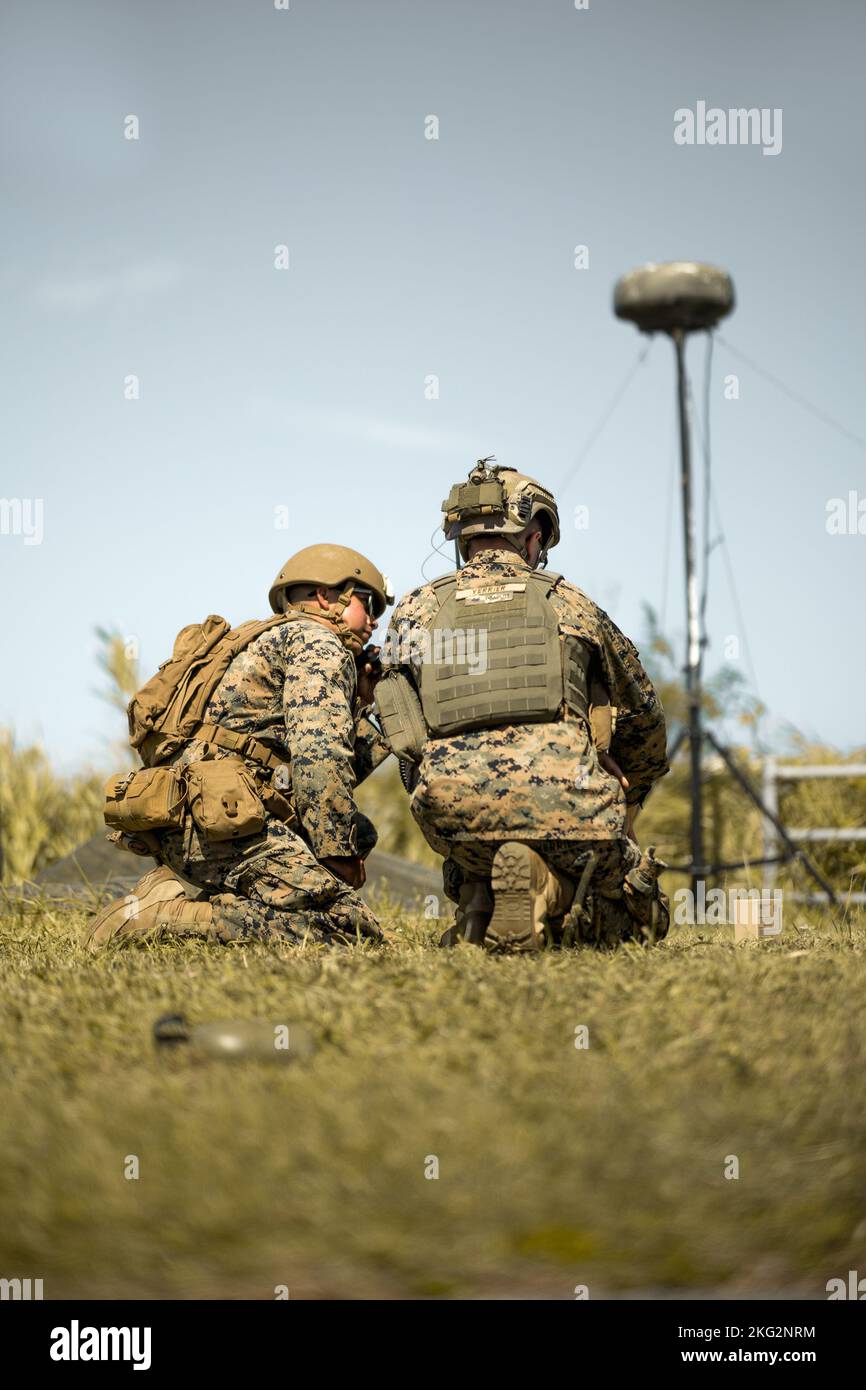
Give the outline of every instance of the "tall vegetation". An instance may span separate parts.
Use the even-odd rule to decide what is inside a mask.
[[[60,777],[53,771],[44,749],[40,745],[21,746],[10,729],[0,727],[0,883],[18,883],[32,879],[39,871],[76,848],[102,827],[103,787],[106,773],[125,764],[132,767],[132,756],[125,738],[121,738],[123,723],[116,718],[117,739],[111,739],[106,771],[87,771],[71,777]],[[126,703],[141,683],[136,653],[116,630],[96,628],[99,648],[96,661],[106,680],[97,693],[115,710],[125,712]]]
[[[20,747],[10,730],[0,729],[0,882],[25,881],[102,828],[102,788],[105,773],[85,772],[70,778],[57,777],[41,747]],[[744,864],[729,875],[730,884],[759,884],[761,869],[748,867],[762,854],[761,815],[736,785],[721,760],[708,756],[705,766],[705,845],[712,862]],[[764,711],[737,670],[727,665],[706,681],[704,712],[708,725],[725,734],[740,768],[757,788],[760,784],[760,723]],[[390,760],[358,790],[358,803],[377,825],[380,849],[427,865],[439,862],[412,818],[394,760]],[[803,827],[866,827],[866,780],[797,781],[782,788],[780,811],[785,824]],[[673,866],[688,859],[689,827],[688,759],[683,752],[649,799],[636,827],[642,844],[656,843],[659,856]],[[105,772],[133,764],[120,716],[142,680],[136,652],[116,629],[97,628],[98,664],[105,680],[98,693],[115,712],[111,721],[117,737],[107,741]],[[662,698],[672,737],[683,722],[686,701],[671,645],[659,630],[655,612],[647,607],[642,657]],[[841,842],[810,846],[810,854],[822,872],[841,891],[864,888],[866,861],[862,843]],[[817,763],[850,761],[832,748],[814,746],[793,734],[786,761]],[[809,888],[802,870],[786,865],[779,873],[779,886]],[[686,881],[670,876],[665,884],[672,890]],[[866,761],[866,747],[853,757]]]
[[[103,779],[94,773],[68,778],[58,777],[52,770],[44,750],[40,746],[19,747],[10,730],[0,728],[0,858],[2,862],[2,883],[15,883],[32,879],[38,871],[74,849],[97,829],[101,821]]]

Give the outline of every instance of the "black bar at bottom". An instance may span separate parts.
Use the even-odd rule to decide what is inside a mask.
[[[342,1368],[357,1373],[362,1346],[370,1353],[370,1334],[378,1317],[374,1302],[307,1302],[290,1300],[267,1302],[3,1302],[1,1309],[4,1361],[16,1364],[23,1379],[35,1371],[62,1380],[77,1373],[91,1380],[106,1368],[113,1377],[128,1375],[181,1378],[215,1374],[223,1384],[232,1375],[247,1381],[256,1370],[299,1369],[298,1353],[304,1345],[331,1381]],[[863,1310],[849,1305],[866,1299],[866,1279],[849,1270],[820,1298],[719,1299],[692,1289],[687,1296],[650,1298],[637,1296],[592,1300],[564,1269],[562,1300],[500,1300],[487,1302],[492,1331],[501,1328],[504,1336],[483,1343],[485,1366],[515,1354],[512,1301],[525,1301],[547,1337],[564,1337],[563,1351],[578,1346],[582,1363],[595,1351],[608,1372],[713,1365],[804,1365],[826,1376],[858,1363],[863,1337]],[[428,1383],[440,1357],[443,1373],[453,1369],[453,1322],[460,1315],[454,1299],[383,1303],[381,1331],[392,1351],[407,1335],[423,1337],[417,1356],[401,1357],[401,1380],[415,1368]],[[480,1300],[463,1304],[471,1313],[471,1329],[477,1337]],[[443,1302],[447,1302],[448,1335],[443,1337]],[[322,1331],[328,1340],[300,1342]],[[114,1347],[126,1358],[112,1359]]]

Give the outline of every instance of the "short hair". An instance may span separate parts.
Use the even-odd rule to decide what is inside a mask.
[[[552,525],[549,517],[545,512],[539,511],[524,528],[520,538],[525,542],[529,535],[537,531],[541,531],[541,539],[543,547],[548,544],[552,534]]]
[[[315,597],[319,586],[304,583],[294,585],[284,590],[284,600],[289,606]]]

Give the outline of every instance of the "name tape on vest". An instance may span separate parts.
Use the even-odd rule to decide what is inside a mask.
[[[526,587],[525,583],[511,583],[503,585],[473,589],[458,589],[455,594],[455,598],[469,603],[498,603],[512,600],[515,593],[525,592]]]

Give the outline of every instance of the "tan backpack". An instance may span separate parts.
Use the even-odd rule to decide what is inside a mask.
[[[177,636],[171,658],[161,664],[157,672],[133,697],[128,706],[129,737],[132,747],[138,751],[145,766],[152,767],[169,761],[190,740],[200,736],[203,728],[216,729],[220,726],[205,724],[204,713],[210,699],[233,659],[261,634],[276,624],[292,621],[296,615],[289,613],[245,623],[234,629],[219,615],[210,615],[203,623],[187,625]],[[210,740],[223,747],[238,748],[250,737],[222,730],[232,738],[229,743],[218,736]]]
[[[297,619],[293,612],[245,623],[234,629],[219,615],[210,615],[203,623],[188,625],[177,635],[172,655],[128,704],[129,742],[139,752],[145,767],[107,782],[104,819],[116,833],[110,838],[136,850],[136,837],[144,846],[136,852],[154,853],[158,848],[151,831],[184,825],[186,806],[208,840],[236,839],[262,829],[267,812],[289,823],[297,819],[289,796],[264,781],[278,768],[286,774],[288,758],[249,735],[205,720],[206,706],[235,656],[270,627]],[[210,759],[182,772],[165,766],[189,741],[199,739],[234,756],[220,761]],[[245,757],[258,765],[255,783],[244,764]]]

